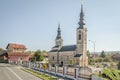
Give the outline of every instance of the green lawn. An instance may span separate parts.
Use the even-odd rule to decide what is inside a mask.
[[[58,80],[58,79],[52,76],[50,76],[40,72],[38,72],[34,70],[26,68],[22,68],[22,70],[27,72],[31,74],[44,80]]]

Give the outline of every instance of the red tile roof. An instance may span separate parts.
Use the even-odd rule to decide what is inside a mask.
[[[13,48],[26,49],[25,45],[19,44],[17,44],[9,43],[6,48],[7,50],[8,48],[9,47]]]

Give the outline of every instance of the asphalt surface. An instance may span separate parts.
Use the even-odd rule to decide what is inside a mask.
[[[0,80],[43,80],[39,78],[34,76],[33,75],[21,70],[20,68],[22,68],[20,66],[10,65],[11,64],[0,63]]]

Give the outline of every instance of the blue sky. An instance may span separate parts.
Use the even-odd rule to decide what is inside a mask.
[[[78,26],[79,17],[81,6],[81,1],[79,0],[0,0],[0,47],[1,47],[5,49],[8,43],[17,43],[26,45],[29,51],[30,50],[35,50],[39,49],[44,50],[50,50],[55,44],[55,37],[56,39],[58,23],[60,23],[62,32],[62,37],[64,41],[64,45],[67,45],[76,44],[76,30]],[[120,7],[119,2],[120,4],[120,0],[84,0],[83,4],[84,6],[84,10],[86,26],[88,30],[88,40],[91,40],[96,41],[96,51],[103,51],[101,50],[110,51],[119,51],[120,49]],[[93,45],[92,43],[88,41],[88,50],[93,51]]]

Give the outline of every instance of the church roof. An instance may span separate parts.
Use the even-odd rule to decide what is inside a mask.
[[[73,57],[79,57],[83,54],[77,54]]]
[[[60,52],[65,51],[75,51],[76,49],[76,45],[69,45],[67,46],[61,46],[63,47],[59,50]]]
[[[59,50],[52,50],[49,52],[57,52]]]
[[[52,48],[58,48],[60,46],[57,45]]]
[[[56,52],[59,51],[57,52],[69,51],[75,51],[76,49],[76,45],[70,45],[66,46],[62,46],[60,50],[52,50],[49,52]]]

